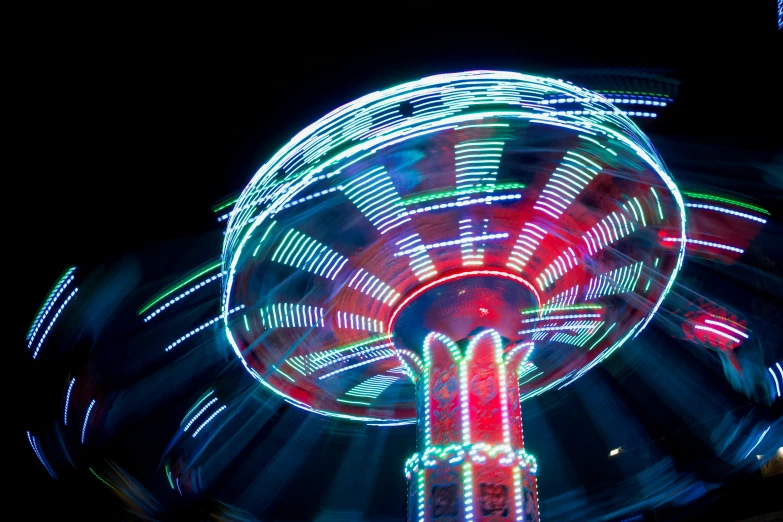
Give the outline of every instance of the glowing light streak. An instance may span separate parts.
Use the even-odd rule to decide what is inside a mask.
[[[592,329],[597,325],[598,321],[581,321],[579,322],[570,322],[563,325],[555,326],[545,326],[519,331],[518,334],[524,334],[564,330],[569,330]],[[551,319],[557,319],[556,317]]]
[[[214,393],[214,390],[210,390],[210,391],[203,395],[196,403],[186,414],[180,424],[182,426],[185,422],[185,421],[190,415],[194,411],[210,396]]]
[[[58,299],[65,289],[74,279],[73,271],[77,268],[71,267],[63,274],[51,290],[49,294],[40,307],[39,311],[29,329],[27,335],[26,340],[28,340],[28,349],[32,346],[36,335],[44,321]]]
[[[65,307],[73,297],[78,291],[78,288],[75,288],[62,303],[52,318],[47,327],[43,332],[35,349],[33,355],[33,359],[36,358],[43,343],[57,320],[63,311]]]
[[[466,243],[470,243],[498,239],[503,239],[508,237],[508,233],[497,233],[495,234],[484,234],[480,236],[460,238],[458,239],[424,245],[424,244],[395,253],[394,256],[397,257],[407,255],[421,251],[439,248],[446,246],[460,245]]]
[[[588,350],[589,351],[590,351],[596,347],[610,332],[616,325],[616,323],[613,323],[604,333]]]
[[[481,186],[440,192],[431,194],[403,199],[402,202],[405,205],[413,205],[439,199],[443,199],[451,197],[467,195],[484,192],[496,192],[504,190],[523,189],[526,185],[519,183],[500,183],[485,187]]]
[[[654,188],[655,187],[650,187],[650,189],[656,201],[660,221],[664,221],[664,217],[662,208],[659,197],[658,197],[657,193]]]
[[[521,323],[525,323],[536,322],[543,320],[560,320],[582,318],[598,318],[603,316],[600,314],[571,314],[573,315],[551,316],[547,316],[546,319],[541,318],[537,318],[522,320]]]
[[[90,415],[92,410],[96,403],[96,400],[93,399],[90,403],[86,412],[83,424],[81,435],[81,443],[84,444],[85,440],[86,431]]]
[[[761,218],[748,214],[724,208],[711,205],[692,203],[686,203],[685,206],[690,208],[694,208],[711,210],[759,222],[763,224],[768,221],[765,219]]]
[[[763,432],[757,442],[750,449],[743,458],[743,459],[748,457],[753,450],[759,445],[764,438],[768,431],[770,430],[771,426],[770,426]]]
[[[735,333],[747,339],[749,336],[742,331],[738,329],[721,322],[709,319],[706,319],[704,322],[711,325],[718,326]]]
[[[414,234],[396,242],[396,245],[402,249],[414,245],[418,246],[414,249],[413,253],[410,257],[409,266],[419,280],[423,281],[437,274],[437,272],[426,248],[417,248],[424,246],[418,233]]]
[[[503,141],[489,141],[475,140],[455,145],[455,157],[456,187],[457,191],[486,185],[493,186],[497,177],[497,171],[502,157]]]
[[[186,433],[190,427],[211,405],[217,402],[218,398],[214,397],[194,415],[191,419],[185,426],[183,430]]]
[[[202,429],[213,420],[216,416],[227,408],[227,406],[223,405],[209,416],[194,432],[192,435],[194,439]]]
[[[544,290],[553,284],[567,273],[569,269],[579,264],[579,259],[571,247],[567,247],[566,250],[546,267],[540,276],[546,274],[548,277],[536,278],[539,282],[540,289]]]
[[[37,457],[41,463],[44,467],[51,478],[56,479],[56,477],[53,472],[49,467],[44,459],[42,454],[38,448],[37,442],[34,436],[32,436],[28,430],[27,433],[28,440]]]
[[[64,425],[67,426],[68,422],[68,412],[71,394],[76,379],[72,378],[68,387],[65,400],[64,411]]]
[[[345,329],[362,330],[380,333],[384,331],[383,322],[356,314],[338,311],[336,313],[338,320],[338,328]]]
[[[164,349],[165,353],[169,351],[191,337],[199,333],[210,326],[216,323],[220,320],[221,316],[217,316],[196,328],[193,329],[170,344]],[[240,310],[245,308],[245,305],[240,305],[228,311],[228,314],[232,314]]]
[[[727,245],[711,242],[687,238],[686,241],[689,244],[693,244],[697,245],[704,246],[726,250],[739,253],[744,253],[744,249]],[[682,238],[672,237],[665,237],[661,239],[666,242],[682,242]]]
[[[370,406],[371,404],[372,403],[359,401],[348,400],[337,398],[336,401],[338,402],[357,405]]]
[[[545,212],[551,216],[555,214],[557,220],[573,201],[601,170],[600,166],[578,154],[568,151],[559,165],[546,184],[533,208]],[[587,167],[579,161],[567,155],[570,154],[582,158],[594,165],[599,170],[594,170]],[[569,163],[574,161],[590,173],[589,174]],[[575,173],[572,169],[577,171],[585,177]]]
[[[769,373],[772,375],[775,385],[777,393],[777,396],[780,397],[781,395],[781,389],[776,375],[772,368],[768,368]]]
[[[107,486],[114,491],[117,492],[117,489],[99,475],[90,467],[88,469],[91,473],[94,476],[102,483]]]
[[[364,361],[340,368],[324,375],[320,376],[319,381],[324,379],[343,372],[348,370],[362,366],[381,360],[391,357],[394,357],[397,353],[393,350],[385,350],[383,354]]]
[[[632,265],[627,265],[597,276],[591,279],[585,296],[585,300],[589,300],[610,295],[629,292],[633,291],[637,284],[641,274],[644,263],[640,261]]]
[[[218,261],[187,275],[181,280],[168,287],[147,302],[137,311],[137,315],[141,315],[164,299],[197,279],[210,272],[217,269],[221,266],[221,262]]]
[[[692,192],[683,192],[687,197],[695,199],[701,199],[720,202],[756,211],[770,216],[770,212],[760,207],[750,204],[719,196]]]
[[[697,330],[708,331],[715,334],[728,339],[736,343],[741,343],[741,340],[722,331],[715,328],[710,327],[701,325],[697,325],[693,327]]]
[[[542,308],[534,308],[520,311],[521,315],[540,314],[544,314],[551,313],[555,311],[587,310],[599,310],[603,308],[603,306],[598,304],[582,304],[578,305],[565,306],[554,308],[550,308],[546,306]]]
[[[223,276],[223,272],[220,272],[196,284],[160,306],[153,311],[143,319],[144,322],[148,322],[163,311],[206,285],[217,280]]]

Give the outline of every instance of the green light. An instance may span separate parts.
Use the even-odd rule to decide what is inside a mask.
[[[141,315],[162,300],[191,282],[207,273],[221,267],[221,262],[219,261],[202,268],[198,269],[194,272],[192,272],[176,283],[155,296],[138,310],[137,315]]]
[[[617,323],[613,323],[601,337],[590,347],[588,351],[590,351],[605,338],[608,334],[614,327]]]
[[[595,91],[597,92],[613,94],[629,94],[650,96],[659,97],[670,99],[669,95],[651,93],[636,91],[607,90],[596,89]]]
[[[250,330],[248,322],[247,317],[248,316],[244,315],[243,314],[244,324],[247,332],[251,331]]]
[[[507,190],[525,188],[525,185],[520,183],[504,183],[486,187],[477,187],[447,191],[404,199],[400,202],[404,205],[410,205],[453,196],[458,196],[482,192],[492,192],[502,190]]]
[[[278,369],[279,368],[273,366],[274,370],[282,375],[288,379],[292,382],[296,382],[295,379],[294,379],[282,371]]]
[[[175,487],[172,481],[171,480],[170,471],[169,473],[169,468],[168,464],[166,464],[164,470],[165,468],[165,473],[171,488],[174,489]]]
[[[477,124],[469,125],[459,126],[454,130],[459,130],[468,128],[491,127],[509,127],[509,124],[496,123],[494,124]]]
[[[236,203],[239,198],[238,194],[229,198],[224,200],[212,207],[212,212],[218,212]]]
[[[263,244],[267,236],[276,223],[276,221],[272,221],[271,223],[260,240],[258,245],[254,251],[253,253],[253,257],[257,256],[258,251]]]
[[[76,267],[72,266],[65,270],[52,287],[48,293],[46,298],[41,305],[39,310],[29,328],[27,336],[29,338],[34,328],[36,323],[39,319],[50,301],[52,296],[60,285],[73,273]]]
[[[544,313],[544,314],[555,311],[577,310],[600,309],[602,308],[602,305],[592,304],[586,304],[582,305],[575,305],[563,307],[551,308],[546,307],[544,308],[534,308],[520,311],[523,316],[524,315]]]
[[[721,202],[760,212],[770,216],[770,212],[760,207],[746,203],[722,197],[718,196],[691,192],[683,192],[688,197],[698,199],[702,199]]]
[[[116,488],[109,483],[101,477],[90,467],[91,468],[88,468],[90,472],[104,484],[112,489],[112,490],[117,491]]]
[[[651,284],[651,279],[648,279],[648,281],[645,287],[644,292],[646,293],[648,291]]]
[[[214,390],[210,390],[201,397],[196,403],[186,414],[183,418],[181,425],[184,424],[185,420],[189,417],[191,413],[197,409],[204,401],[208,397],[213,393],[214,393]]]
[[[336,401],[349,404],[354,404],[359,405],[370,406],[370,403],[368,402],[354,401],[341,399],[337,398]]]
[[[519,383],[520,386],[525,384],[531,381],[537,377],[543,374],[545,372],[539,372],[525,381]]]

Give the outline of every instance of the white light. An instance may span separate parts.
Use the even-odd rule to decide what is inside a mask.
[[[711,327],[702,326],[697,324],[694,328],[698,330],[702,330],[711,332],[726,338],[735,342],[740,344],[741,340],[737,338],[727,334],[721,331]]]
[[[739,253],[744,253],[744,249],[727,245],[711,242],[693,239],[687,239],[686,242],[689,243],[705,246],[727,250]],[[669,237],[664,237],[662,241],[669,242],[680,242],[683,240],[681,238]]]
[[[612,457],[617,455],[621,452],[621,448],[615,448],[610,451],[609,456]]]
[[[757,217],[749,214],[736,211],[712,205],[701,204],[695,203],[686,203],[685,206],[692,208],[706,209],[724,213],[747,219],[753,220],[761,223],[765,223],[768,221],[766,219]]]
[[[703,321],[707,324],[715,325],[731,331],[747,339],[749,336],[740,330],[720,322],[709,319]]]

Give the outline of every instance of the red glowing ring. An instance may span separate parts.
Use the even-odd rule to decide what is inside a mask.
[[[532,284],[520,276],[507,272],[496,270],[470,270],[450,274],[430,282],[418,288],[406,297],[396,308],[390,317],[388,329],[388,334],[393,335],[393,327],[397,316],[406,305],[424,292],[446,282],[472,276],[489,276],[500,277],[513,280],[524,285],[533,292],[538,304],[538,308],[541,308],[541,300],[538,292]]]

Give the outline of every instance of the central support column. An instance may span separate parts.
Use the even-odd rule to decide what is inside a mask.
[[[409,483],[408,522],[449,521],[484,522],[539,521],[535,459],[524,451],[518,387],[517,369],[527,363],[533,348],[532,342],[511,346],[504,350],[501,335],[489,328],[466,340],[467,346],[463,354],[454,341],[442,334],[433,332],[426,336],[423,348],[424,368],[417,381],[418,430],[417,445],[419,451],[406,462],[405,470]]]

